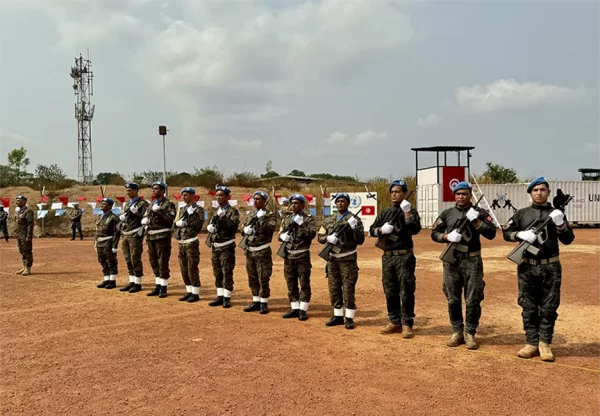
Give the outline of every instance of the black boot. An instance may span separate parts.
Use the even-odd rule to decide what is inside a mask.
[[[353,318],[346,318],[345,327],[346,329],[351,330],[355,328],[354,322]]]
[[[217,296],[211,303],[210,301],[208,305],[212,307],[221,306],[223,305],[223,296]]]
[[[190,292],[186,292],[186,294],[182,297],[177,300],[184,302],[182,301],[188,301],[188,300],[192,295],[192,293]]]
[[[261,303],[259,302],[252,302],[250,305],[243,309],[244,312],[250,312],[259,311],[261,307]]]
[[[151,292],[147,293],[147,296],[157,296],[161,293],[160,292],[161,285],[155,285],[155,287]]]
[[[268,314],[269,312],[268,305],[269,304],[265,302],[261,302],[260,305],[260,314]]]
[[[74,236],[73,239],[72,237],[70,241],[74,241],[75,240]]]
[[[104,280],[103,282],[97,285],[97,288],[105,288],[107,285],[109,281],[110,280]]]
[[[308,311],[300,310],[299,311],[298,319],[301,321],[306,321],[308,319],[307,312]]]
[[[166,298],[167,296],[167,286],[162,286],[161,284],[159,294],[158,298]]]
[[[231,306],[231,298],[229,297],[223,297],[223,308],[230,308]]]
[[[142,290],[142,288],[141,284],[134,284],[132,288],[129,291],[129,293],[134,293],[138,292]]]
[[[129,284],[119,289],[120,292],[127,292],[134,287],[134,283],[132,282],[131,282]]]
[[[105,285],[105,289],[112,289],[116,288],[116,281],[114,280],[109,280],[106,286]]]
[[[287,319],[293,318],[297,318],[299,315],[299,309],[290,309],[288,312],[282,315],[282,318]]]
[[[340,316],[333,316],[324,324],[329,327],[335,326],[344,325],[344,318]]]
[[[191,294],[191,295],[187,300],[188,303],[191,303],[196,302],[200,300],[200,298],[198,294]]]

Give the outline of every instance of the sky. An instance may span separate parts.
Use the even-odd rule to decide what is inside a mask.
[[[366,178],[415,175],[414,147],[443,145],[475,146],[471,162],[474,173],[483,173],[487,161],[515,169],[522,179],[544,174],[549,179],[579,179],[578,167],[600,167],[600,56],[599,1],[357,1],[213,1],[79,0],[9,1],[0,2],[0,163],[6,163],[9,150],[24,146],[31,160],[30,171],[38,164],[58,164],[72,177],[77,178],[77,127],[73,109],[75,100],[69,73],[75,57],[89,49],[94,77],[92,140],[94,173],[119,171],[129,178],[133,172],[162,169],[162,142],[157,125],[168,125],[166,169],[181,172],[214,165],[227,174],[246,171],[262,173],[270,159],[274,170],[284,175],[295,169],[311,174],[324,172]]]

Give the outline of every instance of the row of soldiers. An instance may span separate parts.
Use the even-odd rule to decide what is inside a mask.
[[[129,274],[129,284],[119,290],[133,293],[141,291],[143,239],[146,235],[150,263],[155,276],[155,286],[148,296],[166,297],[170,275],[169,264],[172,232],[179,245],[179,264],[187,292],[179,301],[195,302],[199,300],[199,235],[204,221],[204,210],[194,202],[195,190],[187,186],[180,191],[185,204],[178,209],[165,195],[166,185],[156,181],[152,186],[153,203],[138,197],[139,186],[134,183],[125,184],[129,199],[120,218],[112,212],[113,201],[109,198],[102,199],[102,214],[98,220],[95,246],[104,276],[99,288],[115,289],[117,272],[117,247],[120,239]],[[311,243],[314,239],[331,248],[326,267],[333,316],[324,324],[329,327],[342,325],[353,330],[356,311],[355,288],[358,277],[357,247],[365,242],[365,234],[360,217],[349,212],[350,195],[340,192],[333,200],[339,212],[326,218],[318,233],[314,217],[306,213],[304,196],[296,193],[289,198],[291,212],[283,218],[278,239],[282,245],[278,253],[284,257],[284,274],[291,308],[282,317],[307,320],[311,296]],[[522,313],[526,344],[517,354],[522,359],[540,354],[543,361],[555,361],[550,347],[559,304],[562,273],[559,257],[558,241],[569,245],[575,237],[563,212],[548,203],[549,185],[543,177],[537,177],[528,185],[527,192],[531,195],[532,205],[517,211],[503,230],[504,240],[513,242],[525,241],[536,249],[528,251],[517,270],[519,293],[518,300]],[[468,349],[477,349],[479,345],[476,339],[485,287],[480,237],[495,239],[497,228],[489,212],[472,203],[472,186],[467,182],[461,182],[453,189],[456,205],[442,212],[433,224],[431,235],[433,241],[458,247],[451,262],[444,262],[442,288],[448,302],[448,311],[452,332],[447,345],[453,348],[465,343]],[[416,270],[413,236],[421,231],[420,215],[407,199],[408,185],[404,180],[394,180],[389,187],[392,205],[384,209],[369,229],[370,236],[378,238],[377,246],[382,248],[382,281],[390,323],[381,330],[382,334],[401,333],[404,338],[414,338]],[[252,301],[243,311],[267,314],[273,261],[270,244],[276,228],[276,215],[266,208],[269,198],[264,191],[256,191],[253,196],[255,209],[242,226],[242,240]],[[208,305],[230,308],[234,284],[233,273],[235,266],[235,235],[241,222],[238,209],[229,204],[230,189],[225,186],[216,186],[218,208],[207,227],[207,243],[212,251],[212,264],[217,296]],[[545,224],[541,234],[531,229],[541,221]],[[29,218],[29,213],[22,209],[16,217]],[[19,219],[19,230],[25,230],[26,219]],[[462,305],[463,296],[466,305],[464,317]]]

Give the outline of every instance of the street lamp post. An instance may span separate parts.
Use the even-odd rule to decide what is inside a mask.
[[[159,135],[161,135],[163,140],[163,183],[167,184],[166,183],[166,152],[165,137],[167,133],[168,130],[167,130],[166,126],[159,126]]]

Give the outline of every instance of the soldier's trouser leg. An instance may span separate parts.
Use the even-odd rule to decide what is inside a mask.
[[[141,283],[141,279],[143,276],[143,264],[142,260],[143,246],[143,237],[132,237],[128,238],[130,258],[132,264],[133,270],[133,275],[136,276],[136,283]]]
[[[235,244],[231,244],[227,248],[218,251],[213,248],[212,255],[213,274],[215,278],[215,285],[218,289],[222,288],[226,291],[223,296],[228,297],[227,294],[231,295],[234,287],[233,273],[235,266]]]
[[[272,273],[272,252],[270,247],[257,252],[251,252],[248,250],[246,255],[247,261],[247,269],[249,281],[249,286],[252,292],[253,300],[257,297],[259,297],[261,302],[265,303],[270,296],[270,280]],[[248,268],[249,263],[251,268]]]
[[[76,235],[76,223],[74,222],[71,223],[72,227],[72,239],[75,239]]]
[[[160,278],[160,272],[158,256],[157,245],[157,240],[147,240],[148,248],[148,255],[150,264],[152,268],[154,274],[156,278]]]
[[[121,246],[124,257],[128,272],[129,276],[134,276],[134,270],[133,266],[131,248],[132,250],[131,243],[131,239],[127,237],[123,237],[121,241]]]
[[[158,257],[159,269],[159,274],[161,279],[168,280],[170,277],[170,270],[169,263],[171,255],[171,238],[170,234],[168,238],[156,240],[156,249]],[[166,286],[163,281],[162,285]]]
[[[22,262],[25,267],[31,267],[33,264],[32,241],[28,241],[25,239],[18,239],[17,242],[19,251],[22,257]]]
[[[78,234],[79,232],[80,239],[83,239],[82,225],[81,222],[78,222],[77,228]]]
[[[184,284],[187,288],[191,287],[191,281],[189,276],[188,263],[188,254],[185,245],[179,243],[178,248],[179,249],[178,256],[178,260],[182,277]],[[187,291],[191,293],[191,290]]]
[[[475,334],[478,327],[482,311],[481,307],[481,303],[484,299],[484,292],[485,286],[482,257],[479,256],[463,259],[460,266],[464,277],[464,293],[466,306],[465,321],[466,321],[465,332],[469,334]]]
[[[415,315],[414,315],[416,280],[414,272],[416,267],[416,257],[411,253],[395,256],[382,256],[383,287],[386,299],[388,314],[391,322],[395,324],[403,324],[412,327],[414,322]]]
[[[343,298],[344,306],[347,310],[356,310],[355,295],[355,289],[358,278],[358,273],[359,269],[356,260],[346,261],[340,262],[340,268],[342,279]]]
[[[310,280],[311,274],[312,265],[309,257],[304,257],[297,260],[297,265],[299,278],[300,288],[300,295],[301,309],[304,309],[302,303],[308,304],[310,302],[312,293]]]
[[[118,263],[117,254],[112,252],[112,248],[110,245],[107,249],[107,258],[110,274],[112,276],[116,276],[118,273]],[[113,280],[115,279],[110,279]]]
[[[450,322],[452,326],[452,332],[457,333],[464,333],[464,323],[462,311],[462,295],[464,284],[460,269],[458,264],[449,264],[443,261],[443,282],[442,286],[443,292],[446,297],[448,304],[448,311]]]
[[[259,258],[255,257],[253,253],[246,249],[246,269],[248,277],[248,282],[253,298],[253,302],[259,296],[260,288],[259,276],[258,271],[258,266]]]
[[[284,259],[284,275],[286,282],[288,290],[288,298],[292,304],[299,302],[298,271],[296,264],[297,260],[291,259]],[[298,309],[299,305],[298,307],[291,309]]]
[[[340,268],[340,262],[335,260],[331,260],[327,262],[328,282],[328,286],[330,297],[330,301],[336,313],[336,316],[342,316],[342,309],[344,305],[343,288],[343,280]]]
[[[102,268],[103,277],[107,277],[111,275],[111,269],[108,258],[108,251],[112,252],[111,248],[108,244],[107,246],[97,246],[96,249],[97,253],[98,261]]]
[[[194,241],[184,245],[179,244],[179,262],[183,280],[185,285],[200,288],[199,265],[199,258],[200,254],[199,249],[199,241]]]

